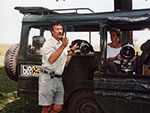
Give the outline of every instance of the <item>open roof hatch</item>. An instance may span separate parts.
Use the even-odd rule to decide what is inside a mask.
[[[44,15],[53,14],[58,13],[53,11],[53,10],[46,9],[48,8],[38,7],[15,7],[14,9],[21,11],[19,12],[25,15],[29,14],[32,15]]]

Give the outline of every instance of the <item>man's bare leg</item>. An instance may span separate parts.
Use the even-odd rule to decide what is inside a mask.
[[[63,108],[62,105],[56,104],[54,104],[53,107],[52,111],[49,113],[59,113],[62,109]]]
[[[42,112],[40,113],[49,113],[52,107],[51,105],[49,106],[43,106],[42,108]]]

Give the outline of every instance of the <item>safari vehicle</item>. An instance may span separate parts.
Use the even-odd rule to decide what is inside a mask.
[[[6,54],[5,61],[5,68],[8,75],[11,79],[18,81],[18,95],[22,98],[31,99],[37,101],[38,93],[38,74],[40,73],[41,59],[40,49],[46,38],[50,36],[50,31],[49,30],[51,23],[55,21],[61,21],[64,25],[64,33],[72,41],[71,46],[76,41],[80,43],[80,47],[78,51],[72,54],[72,59],[68,67],[65,68],[63,75],[63,79],[65,91],[64,108],[65,113],[150,113],[150,77],[149,60],[145,61],[146,56],[149,56],[149,49],[141,54],[135,54],[135,50],[132,46],[127,45],[123,47],[122,54],[125,60],[129,60],[133,55],[137,55],[136,63],[136,67],[134,71],[130,68],[129,64],[121,69],[127,70],[125,71],[123,70],[119,73],[113,73],[107,72],[106,62],[107,54],[108,33],[111,28],[119,29],[122,31],[139,31],[150,28],[150,9],[147,9],[128,11],[106,12],[102,13],[94,13],[93,11],[90,13],[79,13],[79,11],[84,9],[74,9],[50,10],[45,8],[39,7],[16,7],[15,9],[19,10],[24,16],[22,22],[22,29],[21,33],[20,44],[14,45],[10,47]],[[94,41],[99,45],[97,49],[95,49],[94,45]],[[139,41],[140,39],[143,37],[139,37]]]

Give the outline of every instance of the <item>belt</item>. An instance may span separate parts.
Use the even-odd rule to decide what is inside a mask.
[[[41,70],[41,72],[46,74],[50,75],[51,78],[58,77],[56,78],[61,78],[63,76],[59,75],[53,73],[55,72],[45,71],[47,70]]]

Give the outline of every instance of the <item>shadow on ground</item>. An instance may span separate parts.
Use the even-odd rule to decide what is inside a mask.
[[[0,113],[40,113],[41,112],[41,108],[40,105],[39,107],[37,103],[32,101],[22,99],[18,99],[16,100],[11,103],[6,104],[4,108],[0,110]]]

